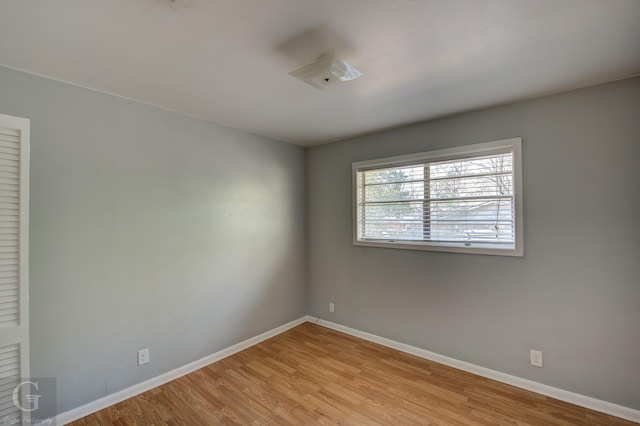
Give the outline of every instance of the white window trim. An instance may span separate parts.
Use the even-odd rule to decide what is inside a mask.
[[[491,255],[523,257],[523,201],[522,178],[522,138],[511,138],[502,140],[405,155],[357,162],[352,163],[353,240],[353,245],[358,246],[434,251],[458,253]],[[515,247],[506,249],[491,247],[473,246],[475,247],[453,246],[448,243],[427,242],[421,241],[412,242],[406,241],[399,243],[380,240],[358,240],[358,172],[369,168],[401,166],[424,161],[444,161],[450,159],[470,157],[499,151],[505,149],[513,149],[513,159],[515,226]]]

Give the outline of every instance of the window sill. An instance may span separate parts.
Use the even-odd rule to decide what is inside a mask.
[[[433,243],[404,241],[400,242],[392,242],[381,240],[354,240],[352,245],[357,246],[413,250],[432,251],[480,255],[508,256],[513,257],[523,257],[523,251],[521,247],[498,248],[494,245],[481,245],[477,244],[472,247],[468,247],[461,244],[459,246],[455,245]]]

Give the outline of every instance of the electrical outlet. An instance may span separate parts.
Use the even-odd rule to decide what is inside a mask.
[[[334,313],[335,311],[335,306],[333,302],[329,303],[329,311],[330,313]]]
[[[138,350],[138,366],[143,365],[149,363],[149,348],[146,348]]]
[[[541,351],[535,350],[531,349],[533,350],[530,350],[530,363],[532,366],[539,367],[543,367],[543,356]]]

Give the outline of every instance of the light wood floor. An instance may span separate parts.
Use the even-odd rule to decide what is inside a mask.
[[[74,425],[206,425],[233,424],[270,425],[304,424],[397,425],[628,425],[632,423],[480,377],[409,355],[306,322],[291,330],[223,360],[169,383],[77,421]]]

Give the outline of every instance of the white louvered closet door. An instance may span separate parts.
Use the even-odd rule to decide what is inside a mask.
[[[29,151],[29,120],[0,114],[0,419],[10,417],[20,418],[20,413],[13,400],[13,392],[22,380],[29,377],[28,273]]]

